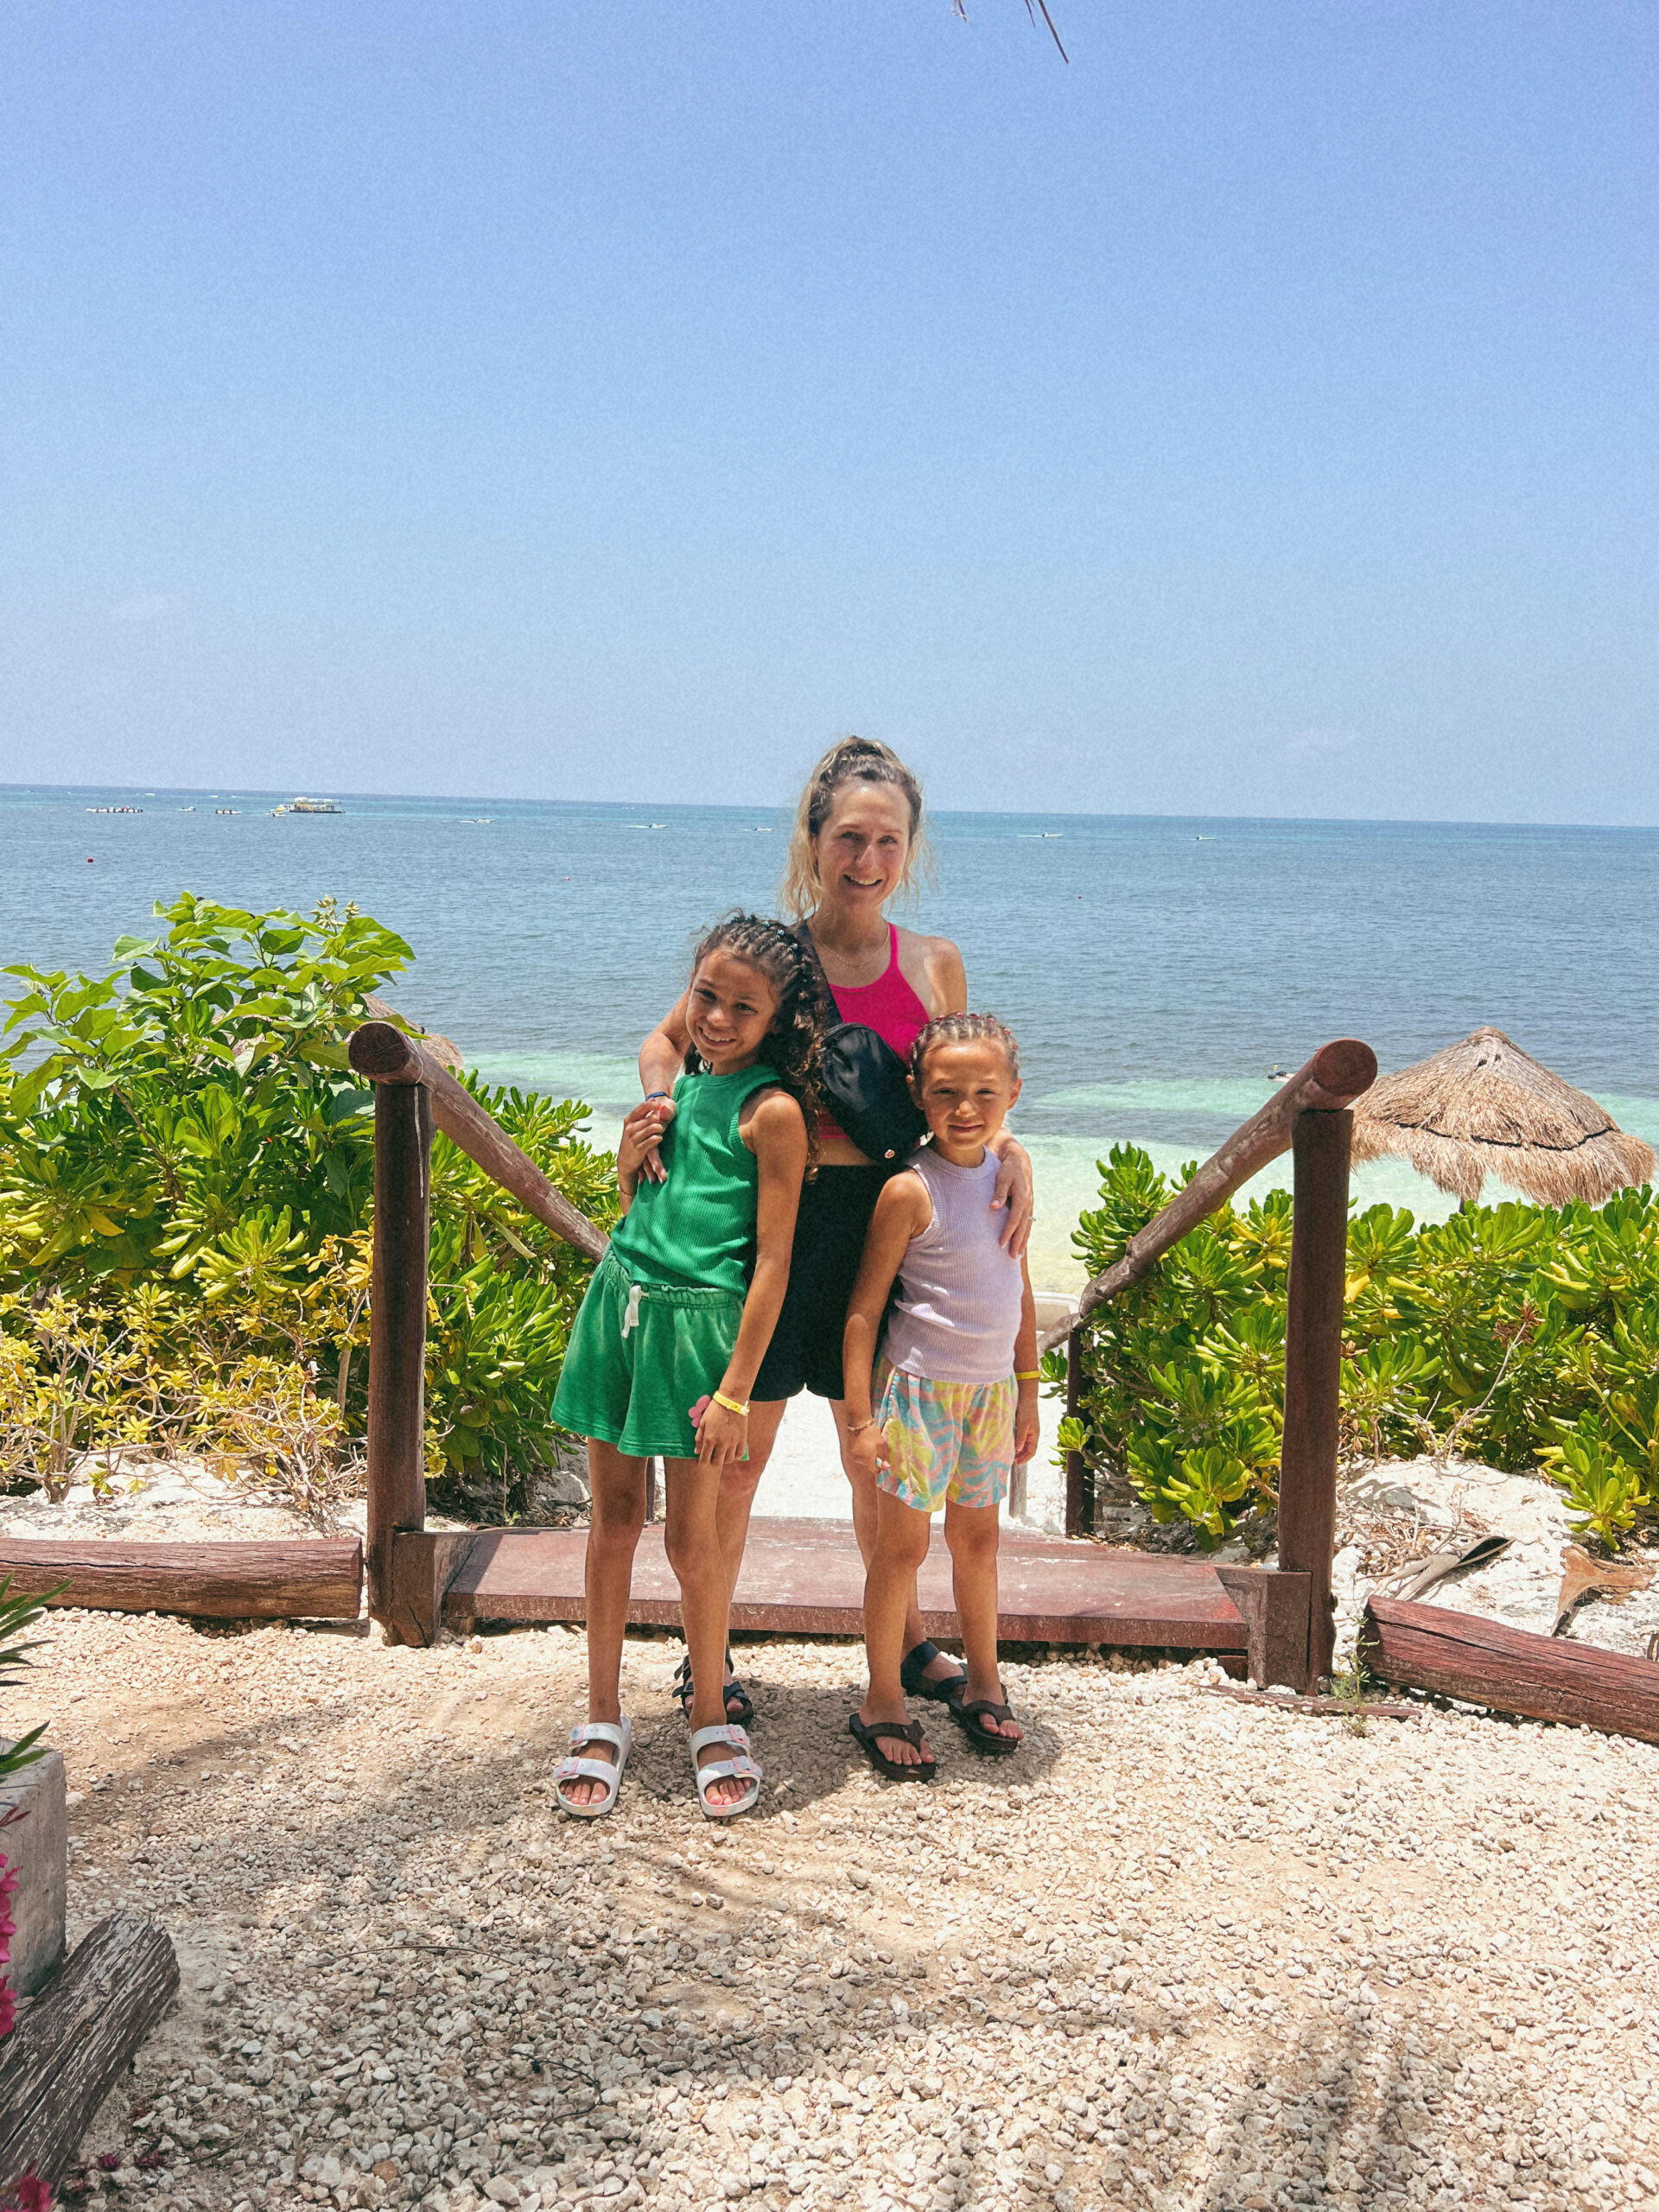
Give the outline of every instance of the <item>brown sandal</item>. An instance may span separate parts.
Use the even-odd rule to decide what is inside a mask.
[[[961,1726],[971,1743],[977,1748],[995,1756],[1010,1756],[1020,1748],[1025,1738],[1010,1738],[984,1726],[984,1720],[1007,1721],[1016,1718],[1008,1704],[982,1699],[970,1702],[958,1701],[946,1707],[950,1717]]]
[[[879,1748],[881,1739],[904,1741],[918,1751],[922,1750],[923,1729],[919,1720],[904,1724],[884,1721],[864,1725],[856,1711],[849,1718],[849,1729],[862,1748],[874,1768],[893,1781],[930,1781],[937,1771],[937,1762],[931,1755],[914,1764],[904,1764],[890,1758]]]

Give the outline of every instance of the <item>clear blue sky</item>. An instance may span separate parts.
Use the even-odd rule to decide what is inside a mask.
[[[976,0],[966,27],[943,0],[404,0],[13,2],[0,22],[0,779],[741,801],[785,798],[817,746],[849,728],[887,736],[916,758],[944,805],[1657,823],[1659,21],[1650,6],[1587,0],[1053,0],[1070,69],[1014,0]]]

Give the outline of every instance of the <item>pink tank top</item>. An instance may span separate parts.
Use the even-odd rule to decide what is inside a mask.
[[[874,1031],[906,1061],[915,1039],[931,1016],[899,969],[897,926],[890,924],[890,957],[887,967],[875,982],[858,987],[830,987],[842,1020],[861,1024]],[[821,1141],[845,1135],[827,1114],[820,1120],[819,1133]]]

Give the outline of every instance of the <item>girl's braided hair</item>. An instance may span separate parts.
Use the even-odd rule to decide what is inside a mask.
[[[1010,1077],[1017,1079],[1020,1073],[1019,1047],[1014,1034],[1000,1019],[992,1014],[963,1012],[936,1018],[925,1026],[914,1039],[909,1058],[912,1084],[919,1087],[925,1055],[933,1046],[988,1039],[1000,1043],[1007,1054]]]
[[[779,994],[779,1004],[775,1023],[760,1045],[758,1058],[775,1073],[779,1083],[800,1105],[807,1125],[809,1174],[816,1173],[818,1124],[824,1108],[820,1077],[823,1016],[818,965],[792,931],[779,921],[737,912],[716,923],[697,944],[692,964],[692,976],[709,955],[723,949],[758,969]],[[688,1045],[684,1063],[686,1073],[696,1074],[706,1065],[693,1045]]]
[[[837,793],[849,783],[886,785],[898,791],[907,803],[911,842],[900,888],[908,889],[918,865],[925,872],[931,868],[923,823],[923,798],[919,780],[891,748],[880,742],[851,735],[837,741],[821,758],[806,783],[798,803],[780,893],[783,905],[799,918],[817,906],[822,890],[812,843],[827,823]]]

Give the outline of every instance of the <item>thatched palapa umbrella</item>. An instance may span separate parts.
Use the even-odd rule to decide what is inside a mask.
[[[1398,1154],[1445,1192],[1469,1203],[1478,1201],[1484,1179],[1489,1174],[1541,1204],[1560,1206],[1577,1198],[1597,1205],[1621,1189],[1653,1179],[1656,1158],[1651,1147],[1619,1129],[1602,1107],[1523,1052],[1499,1029],[1482,1027],[1454,1046],[1395,1074],[1382,1077],[1354,1104],[1353,1157],[1358,1162]]]

